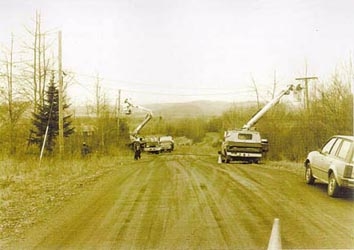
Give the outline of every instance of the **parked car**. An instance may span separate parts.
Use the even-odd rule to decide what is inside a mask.
[[[304,163],[305,169],[305,179],[307,184],[314,184],[316,179],[317,180],[324,182],[328,184],[327,192],[329,196],[334,197],[339,196],[341,189],[345,188],[348,189],[354,189],[354,175],[353,173],[354,157],[353,153],[354,149],[354,136],[335,135],[328,140],[320,150],[310,152],[307,157]]]

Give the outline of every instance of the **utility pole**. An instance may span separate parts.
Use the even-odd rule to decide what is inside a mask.
[[[310,80],[316,80],[319,78],[317,77],[311,76],[313,77],[304,77],[294,78],[297,80],[301,80],[305,82],[305,107],[308,112],[309,110],[309,99],[308,82]]]
[[[59,149],[60,155],[62,155],[64,150],[64,140],[63,121],[63,81],[62,62],[62,34],[60,30],[58,33],[58,72],[59,88],[58,92],[59,102],[59,140],[58,139],[59,145]]]

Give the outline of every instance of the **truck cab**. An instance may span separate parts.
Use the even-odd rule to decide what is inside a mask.
[[[172,136],[160,136],[159,139],[159,143],[161,147],[161,151],[170,152],[172,152],[174,149],[174,141]]]

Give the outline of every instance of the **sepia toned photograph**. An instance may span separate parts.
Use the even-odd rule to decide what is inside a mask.
[[[54,0],[0,0],[0,250],[54,249],[75,250],[98,249],[177,249],[249,250],[314,249],[354,249],[354,14],[354,0]]]

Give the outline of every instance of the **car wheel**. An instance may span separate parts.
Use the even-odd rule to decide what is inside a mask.
[[[315,180],[315,179],[312,174],[312,171],[309,165],[310,164],[307,164],[305,172],[305,177],[306,183],[311,185],[314,184]]]
[[[337,181],[336,181],[334,173],[331,173],[328,180],[328,187],[327,192],[328,190],[328,195],[332,197],[336,197],[338,196],[340,191],[340,187],[338,185]]]

